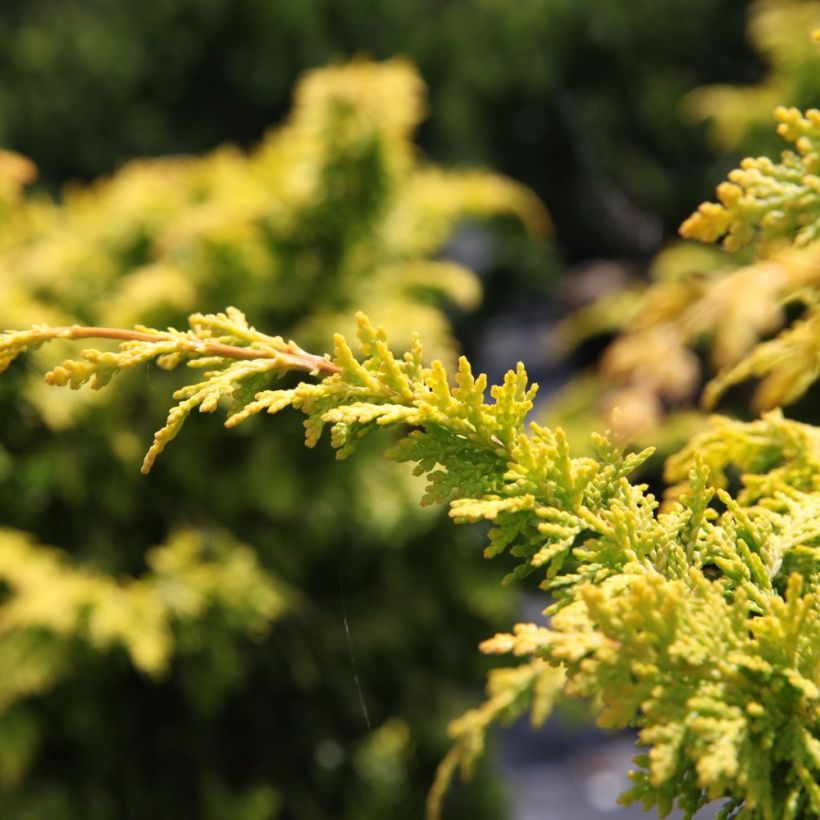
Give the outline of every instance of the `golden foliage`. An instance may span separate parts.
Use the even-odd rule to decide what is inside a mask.
[[[414,327],[428,327],[432,344],[441,354],[453,350],[448,327],[437,308],[446,301],[468,309],[481,297],[478,281],[466,267],[434,259],[460,219],[511,214],[540,234],[550,225],[542,205],[525,187],[483,170],[447,171],[425,163],[411,140],[424,112],[425,87],[412,65],[401,60],[378,63],[362,60],[309,73],[296,89],[294,108],[285,126],[271,131],[250,154],[225,146],[204,157],[174,157],[131,162],[114,176],[85,187],[68,188],[59,204],[35,197],[20,204],[10,216],[0,237],[0,326],[18,326],[35,322],[133,325],[137,321],[163,326],[196,309],[215,310],[228,300],[255,307],[261,318],[294,327],[300,338],[315,342],[326,337],[328,327],[344,328],[352,305],[388,315],[406,340]],[[6,158],[0,177],[14,183],[25,161]]]
[[[782,151],[780,163],[775,163],[767,157],[745,158],[739,168],[730,172],[727,181],[717,187],[718,203],[704,203],[681,225],[680,232],[683,237],[711,243],[720,240],[729,252],[755,243],[759,254],[766,256],[784,246],[806,247],[817,238],[820,222],[820,111],[811,108],[804,114],[795,108],[778,107],[775,112],[780,136],[794,144],[796,151]]]
[[[820,111],[778,110],[779,134],[796,144],[799,153],[785,152],[779,166],[765,158],[747,159],[718,188],[719,203],[706,203],[681,226],[682,235],[706,242],[720,242],[729,251],[753,244],[761,258],[756,261],[696,250],[686,245],[672,246],[658,256],[649,288],[603,298],[564,324],[559,332],[569,345],[601,331],[623,327],[601,357],[595,409],[587,405],[587,416],[597,417],[624,436],[645,435],[661,426],[667,412],[694,400],[704,380],[711,378],[704,393],[705,404],[713,405],[729,387],[752,378],[759,380],[751,405],[759,412],[798,400],[820,374],[816,341],[820,326],[816,317],[817,294],[820,283],[820,248],[814,238],[820,222],[819,176]]]
[[[649,753],[638,757],[633,789],[624,797],[667,812],[676,804],[690,815],[710,801],[726,797],[742,816],[761,820],[820,813],[820,794],[814,785],[820,769],[820,597],[816,590],[820,499],[816,483],[816,431],[772,415],[753,425],[717,420],[716,433],[693,441],[691,452],[670,463],[670,479],[689,472],[662,512],[648,488],[627,478],[651,453],[626,454],[604,436],[593,436],[594,457],[572,457],[563,431],[524,425],[534,394],[521,364],[485,397],[487,383],[462,357],[453,387],[441,362],[425,365],[419,340],[399,359],[388,348],[385,332],[359,314],[359,355],[338,335],[332,362],[332,374],[282,390],[236,391],[228,422],[233,425],[258,412],[278,412],[289,404],[305,413],[307,445],[315,445],[326,426],[341,457],[372,430],[396,424],[409,429],[391,456],[414,464],[430,481],[424,501],[447,503],[456,522],[485,521],[490,523],[488,557],[508,551],[520,561],[511,578],[538,572],[555,599],[547,625],[522,625],[485,643],[484,650],[533,657],[523,665],[491,676],[488,703],[453,724],[454,750],[442,763],[428,806],[431,818],[438,814],[443,792],[458,765],[468,772],[490,723],[532,705],[537,718],[546,716],[559,694],[594,697],[601,726],[636,726]],[[249,347],[233,344],[224,351],[222,365],[204,380],[217,384]],[[742,492],[732,496],[724,487],[729,470],[741,469]],[[243,366],[270,378],[271,357],[243,361]],[[5,337],[19,350],[42,339],[21,333]],[[235,313],[238,330],[219,342],[240,342],[244,327]],[[214,317],[219,328],[230,328],[228,316]]]
[[[0,679],[0,711],[20,697],[50,689],[56,682],[71,675],[72,646],[83,641],[99,652],[118,646],[126,650],[136,668],[156,678],[166,673],[174,645],[174,625],[196,622],[207,609],[225,607],[250,634],[261,635],[286,608],[286,590],[260,568],[252,551],[223,537],[212,538],[209,544],[201,532],[179,531],[166,544],[150,551],[146,557],[148,572],[140,578],[117,580],[93,568],[73,565],[65,553],[33,543],[29,536],[10,529],[0,531],[0,577],[7,590],[0,608],[0,650],[4,672]]]

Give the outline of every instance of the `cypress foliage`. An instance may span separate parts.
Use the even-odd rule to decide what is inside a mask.
[[[61,386],[101,388],[121,372],[150,360],[165,368],[205,369],[201,379],[176,391],[167,422],[156,435],[142,468],[146,473],[192,412],[227,411],[227,427],[237,427],[253,416],[293,409],[303,413],[306,444],[314,447],[326,431],[339,459],[347,458],[373,431],[397,428],[391,459],[410,463],[427,481],[422,504],[446,504],[455,523],[489,522],[487,557],[509,554],[515,563],[507,582],[534,574],[550,597],[544,624],[521,624],[484,642],[483,651],[523,659],[490,677],[488,702],[452,724],[453,750],[443,761],[428,802],[429,817],[437,817],[448,782],[458,766],[469,773],[490,723],[531,710],[538,723],[561,696],[590,697],[602,727],[637,727],[643,752],[636,757],[632,788],[622,798],[667,815],[675,805],[689,817],[710,801],[723,801],[719,817],[764,820],[820,816],[820,502],[818,429],[786,418],[778,409],[748,423],[719,416],[666,464],[670,493],[661,503],[646,485],[630,479],[652,451],[631,452],[612,434],[592,435],[592,455],[573,456],[563,430],[527,422],[536,391],[521,363],[494,387],[462,357],[452,377],[441,360],[427,361],[418,335],[401,354],[390,348],[385,331],[359,312],[356,349],[337,333],[331,355],[313,355],[292,342],[256,331],[238,309],[191,316],[187,331],[41,325],[0,335],[2,366],[50,341],[98,337],[118,340],[117,350],[88,349],[50,370],[45,380]],[[681,228],[684,235],[737,250],[747,246],[774,260],[780,299],[804,303],[807,315],[789,322],[773,340],[747,343],[705,392],[712,402],[730,385],[752,376],[762,379],[757,400],[760,407],[780,407],[800,396],[818,377],[816,258],[818,112],[784,109],[777,112],[780,134],[796,146],[776,163],[766,159],[747,160],[718,189],[719,202],[702,206]],[[701,295],[704,299],[751,276],[747,268],[717,275]],[[682,323],[683,345],[699,334],[688,307],[669,318]],[[303,380],[281,384],[278,379],[295,371]],[[794,270],[811,271],[805,278],[789,276]]]
[[[283,423],[263,438],[242,431],[221,448],[212,425],[196,424],[147,484],[139,475],[140,442],[165,406],[164,384],[181,400],[157,438],[146,469],[191,413],[232,403],[237,411],[291,365],[329,375],[336,367],[285,340],[319,346],[334,328],[354,327],[353,305],[387,317],[403,345],[417,328],[449,366],[455,357],[450,315],[470,310],[482,296],[477,275],[447,257],[445,245],[459,221],[499,217],[542,236],[550,221],[536,197],[512,180],[480,170],[446,170],[424,160],[413,139],[425,111],[425,88],[415,69],[401,59],[378,64],[364,59],[308,74],[297,88],[291,116],[248,153],[226,145],[207,155],[140,160],[89,186],[70,186],[57,200],[26,188],[36,171],[25,157],[0,152],[0,328],[47,321],[0,353],[4,367],[26,347],[26,366],[11,368],[0,385],[0,497],[5,525],[0,548],[10,559],[0,570],[0,653],[32,680],[11,685],[0,709],[0,799],[0,815],[82,818],[181,816],[320,819],[338,808],[355,817],[417,816],[435,764],[446,745],[442,718],[468,701],[467,691],[482,675],[469,646],[504,618],[512,597],[494,596],[488,568],[465,573],[456,553],[440,549],[446,521],[415,503],[420,482],[406,465],[385,463],[375,440],[337,469],[304,453],[296,424]],[[373,730],[364,721],[344,629],[348,620]],[[103,334],[106,347],[62,365],[73,340]],[[490,816],[495,809],[490,781],[481,794],[465,796],[469,816]],[[284,338],[255,332],[238,311],[216,312],[230,297]],[[106,389],[103,395],[44,389],[40,375],[48,369],[53,383]],[[186,328],[186,316],[200,308],[189,330],[105,329],[110,324]],[[424,584],[398,613],[386,604]],[[153,359],[165,371],[149,376],[136,365]],[[470,672],[459,681],[432,658]],[[179,567],[155,567],[155,554],[172,556]],[[185,385],[183,364],[195,365],[194,387]],[[28,645],[37,645],[31,663],[15,660]],[[459,626],[450,634],[438,629],[441,619]],[[123,709],[96,709],[100,702],[128,704]],[[340,614],[340,573],[348,617]],[[61,600],[68,604],[62,621],[53,612]],[[379,595],[365,587],[378,576]]]

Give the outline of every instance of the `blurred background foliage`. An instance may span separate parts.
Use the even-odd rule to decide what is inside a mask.
[[[59,360],[60,353],[33,356],[1,385],[0,497],[4,522],[70,554],[72,559],[37,547],[14,530],[0,537],[4,586],[0,652],[8,661],[0,726],[0,759],[9,773],[0,806],[11,817],[274,817],[329,817],[418,816],[433,766],[443,749],[446,718],[463,698],[460,672],[476,666],[472,647],[510,604],[486,568],[465,559],[473,544],[444,535],[442,518],[418,508],[419,480],[371,447],[338,466],[304,450],[297,419],[229,439],[213,424],[202,423],[149,482],[139,478],[138,461],[179,382],[173,375],[138,373],[99,403],[85,393],[60,395],[43,389],[41,373]],[[5,327],[33,322],[179,325],[188,313],[239,303],[254,320],[322,351],[363,305],[390,323],[399,346],[420,329],[439,355],[452,360],[454,345],[446,312],[470,309],[480,299],[481,285],[470,269],[437,256],[458,220],[510,215],[537,240],[550,226],[546,211],[529,190],[503,177],[476,171],[446,171],[423,161],[411,139],[424,109],[424,85],[408,62],[358,62],[308,74],[296,89],[292,115],[248,154],[226,147],[205,156],[140,160],[89,186],[72,185],[59,200],[22,190],[34,168],[17,154],[0,155],[5,204],[0,241],[0,321]],[[470,816],[493,816],[485,788],[467,799]],[[254,548],[230,546],[238,538]]]
[[[722,249],[669,238],[647,265],[592,263],[580,276],[583,307],[568,314],[550,335],[556,357],[571,355],[585,371],[555,395],[542,417],[549,423],[565,425],[576,448],[583,450],[589,429],[607,427],[621,434],[631,447],[656,446],[656,455],[643,467],[649,477],[659,478],[663,462],[705,427],[706,419],[698,403],[704,383],[739,364],[759,340],[766,340],[801,313],[802,293],[814,286],[816,249],[794,254],[770,251],[770,258],[759,261],[749,247],[730,254]],[[764,70],[753,84],[725,83],[694,88],[679,100],[679,111],[686,122],[706,124],[708,141],[729,161],[738,155],[778,157],[789,146],[777,129],[774,113],[776,106],[816,107],[820,102],[820,46],[812,33],[820,27],[820,3],[813,0],[756,0],[747,6],[746,40],[763,59]],[[730,394],[724,406],[745,417],[766,407],[764,382],[753,393],[749,385]],[[807,421],[818,421],[809,400],[792,410]]]
[[[806,0],[440,0],[302,0],[298,3],[237,0],[6,0],[0,9],[0,267],[0,325],[52,322],[179,324],[188,312],[238,305],[257,326],[324,351],[332,330],[348,331],[352,310],[364,307],[400,344],[416,329],[435,353],[451,360],[460,343],[495,364],[494,355],[539,357],[540,349],[498,351],[491,322],[512,315],[508,326],[547,320],[594,301],[558,332],[574,368],[594,367],[565,391],[552,409],[583,447],[588,431],[612,422],[611,411],[667,453],[701,423],[688,408],[705,372],[731,354],[719,341],[711,355],[679,322],[671,335],[665,320],[709,299],[713,318],[726,306],[708,276],[728,266],[723,252],[668,244],[679,223],[742,153],[771,149],[771,103],[816,105],[818,48],[807,41],[820,4]],[[225,434],[211,418],[192,423],[149,480],[138,477],[138,461],[176,386],[175,375],[135,373],[103,398],[46,389],[39,379],[58,355],[49,350],[0,380],[0,525],[0,643],[5,678],[0,689],[0,815],[25,818],[344,818],[419,817],[434,766],[446,747],[445,721],[474,701],[485,667],[474,646],[510,619],[512,592],[498,588],[499,569],[479,561],[481,535],[454,531],[434,511],[418,509],[419,482],[369,444],[344,464],[304,449],[298,420],[285,417]],[[452,798],[448,817],[502,817],[499,785],[484,775]],[[737,308],[732,326],[765,331],[777,320]],[[646,335],[627,335],[595,366],[601,351],[637,315]],[[362,711],[356,677],[362,685],[372,732]],[[507,177],[464,168],[489,166]]]
[[[820,3],[810,0],[758,0],[750,7],[747,28],[747,39],[764,61],[767,68],[766,75],[756,84],[745,86],[726,84],[713,85],[693,90],[683,101],[683,110],[691,120],[710,120],[710,135],[719,150],[738,149],[745,153],[759,153],[774,154],[782,148],[770,126],[772,110],[779,105],[795,106],[802,110],[816,106],[820,91],[820,49],[805,33],[820,28]]]
[[[422,147],[439,162],[488,165],[530,185],[551,207],[563,247],[571,258],[593,254],[651,253],[709,188],[709,153],[698,131],[682,127],[678,101],[686,92],[710,82],[753,83],[764,75],[765,61],[743,37],[748,0],[522,0],[512,10],[505,0],[421,0],[415,4],[385,0],[302,0],[298,3],[257,0],[145,0],[137,5],[117,0],[5,0],[0,23],[0,144],[35,157],[45,179],[54,183],[106,173],[131,156],[202,152],[226,140],[249,146],[286,111],[292,85],[302,70],[359,53],[382,59],[402,54],[414,61],[430,87],[434,114],[421,131]]]

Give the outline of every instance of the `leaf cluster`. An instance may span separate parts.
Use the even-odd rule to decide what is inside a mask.
[[[818,245],[813,236],[817,223],[816,167],[819,117],[817,110],[778,109],[779,133],[797,145],[797,152],[785,152],[779,165],[766,158],[747,158],[718,188],[718,203],[704,203],[680,228],[684,237],[723,244],[729,250],[747,246],[730,256],[716,249],[679,243],[664,250],[654,261],[650,285],[604,297],[565,322],[557,334],[564,348],[615,331],[614,337],[602,355],[596,377],[572,386],[549,416],[554,423],[574,412],[576,426],[601,420],[624,435],[679,446],[701,425],[687,409],[702,391],[702,403],[711,408],[732,388],[750,382],[755,385],[750,404],[757,412],[791,404],[800,399],[818,378]]]
[[[331,326],[342,328],[352,306],[386,315],[406,339],[413,327],[426,327],[440,354],[452,348],[452,340],[437,311],[442,303],[469,310],[481,298],[478,280],[465,266],[436,257],[460,220],[507,214],[521,220],[534,234],[543,234],[550,224],[542,205],[526,188],[496,174],[473,170],[448,171],[424,161],[412,140],[425,111],[425,87],[413,66],[399,59],[381,63],[362,60],[308,73],[297,87],[290,118],[247,154],[227,145],[203,157],[171,157],[131,162],[113,176],[84,187],[67,188],[58,202],[36,195],[21,200],[4,224],[0,237],[1,325],[14,326],[36,321],[100,323],[127,326],[141,322],[163,327],[197,310],[214,312],[228,301],[258,307],[261,320],[292,329],[304,342],[317,343]],[[0,164],[3,187],[19,186],[20,162]]]
[[[766,255],[783,246],[805,247],[817,238],[819,212],[817,182],[820,163],[820,111],[810,108],[804,115],[796,108],[778,107],[775,112],[779,135],[793,144],[796,150],[782,151],[779,164],[766,157],[745,158],[739,168],[731,171],[726,182],[720,184],[717,189],[718,203],[704,203],[679,229],[683,237],[708,242],[721,240],[727,251],[735,251],[754,243],[761,254]]]
[[[699,439],[669,467],[671,481],[690,473],[663,511],[646,487],[627,478],[650,453],[625,454],[605,436],[594,437],[595,457],[572,458],[562,431],[524,424],[535,394],[521,365],[486,395],[487,382],[462,357],[453,386],[439,361],[426,366],[419,341],[401,358],[390,352],[384,332],[359,315],[359,356],[337,335],[332,364],[337,370],[320,381],[282,390],[262,390],[229,411],[228,426],[236,426],[250,416],[291,406],[304,413],[307,444],[315,445],[325,428],[342,459],[370,431],[393,425],[411,429],[392,452],[394,459],[413,462],[429,481],[425,502],[447,503],[456,522],[489,521],[488,557],[508,551],[519,561],[510,578],[537,573],[554,597],[549,626],[527,625],[485,643],[485,651],[532,656],[564,671],[543,678],[538,664],[497,677],[487,706],[453,726],[458,749],[444,762],[431,804],[431,814],[457,761],[467,766],[481,747],[482,730],[494,717],[517,712],[533,698],[542,716],[559,692],[596,698],[602,726],[638,726],[649,755],[639,757],[634,788],[627,797],[668,812],[674,803],[690,814],[709,801],[729,796],[728,816],[772,818],[820,812],[820,797],[814,783],[820,769],[820,690],[815,676],[820,665],[820,605],[814,590],[820,517],[815,431],[774,414],[752,426],[720,420],[714,434]],[[732,497],[723,487],[729,467],[742,470],[743,492]],[[270,362],[255,361],[245,366],[270,373]]]
[[[166,425],[158,432],[145,462],[146,471],[195,408],[208,413],[224,405],[229,427],[291,407],[303,413],[306,444],[313,447],[325,432],[342,460],[376,430],[397,427],[400,439],[389,455],[398,462],[411,462],[428,483],[422,503],[445,503],[456,523],[488,523],[488,558],[508,554],[513,564],[508,580],[535,574],[552,598],[545,623],[520,625],[485,642],[484,651],[525,657],[523,665],[493,674],[487,703],[453,725],[454,751],[443,760],[427,809],[434,818],[454,770],[469,771],[491,723],[531,708],[540,722],[560,695],[590,697],[603,727],[636,727],[647,753],[637,756],[632,788],[623,798],[666,813],[678,806],[689,818],[710,801],[724,800],[721,817],[766,820],[820,816],[820,597],[817,572],[820,529],[817,431],[773,413],[747,425],[719,417],[667,465],[672,489],[662,505],[647,486],[629,479],[652,452],[627,453],[613,435],[593,435],[591,455],[573,456],[564,431],[526,422],[536,393],[521,364],[488,391],[487,379],[462,358],[452,382],[439,359],[428,364],[418,336],[401,355],[390,349],[385,332],[359,313],[357,352],[337,333],[332,357],[313,356],[292,343],[256,332],[238,311],[193,316],[188,331],[168,331],[44,326],[0,336],[4,363],[53,339],[119,338],[118,351],[86,350],[49,373],[54,384],[100,387],[141,361],[206,368],[201,381],[178,390]],[[721,203],[703,206],[682,228],[684,235],[736,249],[752,244],[773,259],[697,283],[670,281],[638,307],[636,338],[660,339],[657,349],[681,353],[667,378],[648,382],[653,390],[676,397],[695,380],[684,349],[718,326],[739,282],[787,305],[806,304],[808,314],[769,343],[753,343],[785,319],[779,311],[758,312],[760,293],[743,300],[731,319],[747,331],[739,342],[717,331],[717,359],[743,356],[713,384],[712,395],[747,375],[764,376],[760,404],[779,404],[799,396],[816,376],[814,245],[818,216],[817,171],[820,113],[781,110],[781,134],[796,144],[777,164],[765,159],[747,160],[717,191]],[[372,145],[357,139],[359,123],[342,108],[338,125],[369,162]],[[322,378],[282,387],[271,382],[292,369]],[[386,118],[386,127],[400,133],[409,120]],[[337,169],[330,167],[322,185],[335,191]],[[624,371],[638,368],[621,347]]]
[[[428,625],[437,617],[457,624],[475,638],[498,626],[511,597],[490,595],[489,572],[481,567],[453,578],[458,556],[436,548],[442,532],[441,518],[417,508],[418,481],[406,466],[384,463],[376,441],[336,471],[304,455],[296,419],[261,439],[241,432],[222,448],[213,426],[199,419],[148,486],[137,474],[141,448],[175,388],[180,403],[159,433],[146,468],[192,413],[243,407],[258,391],[295,384],[292,370],[334,372],[325,357],[309,357],[286,340],[290,335],[318,345],[350,320],[351,305],[368,305],[408,339],[410,327],[423,331],[431,348],[448,361],[453,353],[449,309],[467,310],[481,297],[478,276],[447,258],[445,244],[461,221],[508,214],[540,233],[549,224],[543,208],[528,191],[505,177],[466,169],[450,171],[428,163],[414,144],[415,131],[426,110],[425,89],[416,71],[403,60],[377,64],[364,59],[312,73],[298,86],[291,116],[247,153],[228,145],[209,154],[134,161],[112,176],[87,185],[72,184],[56,199],[25,188],[35,169],[17,155],[2,155],[0,188],[12,207],[0,206],[0,328],[43,322],[31,336],[4,337],[3,367],[25,347],[23,366],[12,368],[0,386],[0,499],[6,524],[67,552],[66,568],[91,568],[111,581],[142,574],[147,548],[181,531],[206,539],[214,528],[243,536],[270,577],[286,576],[307,604],[276,625],[276,638],[263,653],[245,639],[255,632],[227,606],[201,610],[185,633],[206,629],[211,638],[187,652],[174,640],[172,673],[159,687],[113,654],[86,650],[80,621],[74,636],[75,660],[67,674],[0,713],[0,740],[22,771],[16,787],[0,795],[0,814],[80,817],[84,796],[98,789],[111,804],[110,817],[150,792],[149,814],[201,811],[238,756],[254,761],[235,785],[240,795],[263,778],[281,791],[284,810],[301,817],[326,815],[330,805],[361,806],[362,816],[381,816],[397,807],[409,814],[446,740],[427,728],[465,697],[452,689],[432,702],[430,681],[449,674],[421,658],[444,655],[459,670],[472,662],[470,647]],[[374,722],[391,725],[397,714],[419,713],[403,752],[394,754],[392,775],[357,758],[369,748],[339,617],[337,580],[326,562],[335,550],[344,557],[347,597],[365,689],[373,678],[388,692],[370,707]],[[313,693],[321,680],[323,700],[286,750],[268,742],[254,712],[256,699],[293,704]],[[16,756],[14,711],[50,716],[61,702],[60,722],[43,720],[37,754]],[[98,324],[152,324],[105,338],[98,350],[68,359],[72,343]],[[194,729],[207,739],[197,760],[161,743],[161,737]],[[145,743],[160,750],[140,756],[116,745],[130,720],[143,722]],[[130,702],[128,713],[104,713],[93,727],[76,718],[100,697]],[[62,742],[89,764],[58,772],[47,766],[52,746]],[[286,336],[267,337],[251,329],[239,312],[215,313],[230,299]],[[436,577],[395,616],[382,606],[430,572]],[[331,733],[350,755],[326,768],[318,751]],[[101,387],[122,372],[104,393],[45,389],[41,373],[55,383]],[[109,795],[109,772],[128,770],[128,788]],[[89,744],[106,744],[112,755],[92,771]],[[39,808],[40,793],[60,794],[60,808]],[[241,740],[223,741],[227,723],[246,727]],[[135,365],[156,360],[164,372],[148,376]],[[146,721],[158,704],[169,711],[166,722]],[[281,645],[291,647],[273,675],[270,668]],[[380,593],[361,590],[376,575]],[[242,686],[244,708],[228,695]],[[408,544],[429,556],[422,567]],[[187,696],[170,709],[181,686]],[[203,470],[202,452],[213,453]]]
[[[220,533],[205,534],[190,530],[173,533],[166,543],[146,552],[146,570],[141,576],[116,578],[91,565],[80,565],[62,550],[44,547],[16,529],[0,529],[0,579],[5,595],[0,607],[0,660],[4,672],[0,681],[0,783],[5,791],[19,784],[41,744],[48,739],[52,730],[28,705],[35,697],[47,694],[76,675],[77,660],[88,654],[110,656],[115,649],[124,650],[133,667],[156,681],[169,677],[172,657],[195,654],[207,638],[207,620],[218,619],[235,640],[244,635],[261,641],[274,623],[293,606],[293,595],[261,567],[253,550]]]

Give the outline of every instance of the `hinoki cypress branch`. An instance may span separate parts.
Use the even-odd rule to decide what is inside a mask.
[[[176,391],[177,402],[146,456],[145,472],[194,408],[209,413],[224,403],[230,427],[253,415],[293,407],[305,414],[307,445],[314,446],[327,425],[337,455],[344,458],[370,431],[393,425],[402,433],[390,457],[412,463],[430,481],[422,503],[447,503],[456,522],[489,521],[488,558],[508,551],[519,562],[509,579],[538,573],[553,599],[550,624],[522,625],[485,643],[484,651],[524,656],[528,667],[493,676],[488,704],[453,724],[454,750],[444,761],[429,803],[429,817],[437,817],[447,782],[458,766],[468,773],[489,724],[532,707],[540,721],[562,694],[595,698],[603,726],[636,726],[650,753],[640,758],[628,798],[666,812],[676,803],[688,813],[721,796],[733,799],[731,816],[769,819],[820,813],[820,680],[820,597],[816,592],[820,544],[820,489],[806,476],[820,474],[816,448],[794,447],[810,430],[774,414],[765,420],[765,436],[756,425],[734,425],[730,447],[722,434],[706,439],[675,465],[679,498],[661,512],[651,492],[627,478],[650,453],[626,454],[605,436],[594,436],[595,458],[572,457],[562,431],[525,423],[535,392],[521,364],[486,396],[487,380],[461,358],[454,385],[439,361],[426,366],[419,339],[399,358],[391,352],[384,332],[359,315],[359,355],[338,335],[332,361],[254,330],[239,311],[191,318],[191,331],[107,331],[121,342],[119,352],[86,351],[48,374],[52,384],[103,386],[118,372],[144,361],[209,368],[202,381]],[[66,333],[37,329],[0,336],[0,349],[7,360]],[[720,486],[732,463],[744,466],[744,491],[734,498]],[[283,389],[271,389],[274,378],[296,368],[319,379]],[[68,329],[77,339],[100,329]]]
[[[10,356],[16,356],[15,350],[22,342],[28,349],[56,339],[76,340],[89,339],[102,339],[123,342],[143,342],[157,346],[171,344],[176,352],[193,357],[207,357],[242,360],[273,358],[286,369],[329,375],[339,372],[338,368],[325,357],[312,355],[303,350],[291,341],[282,349],[281,338],[271,338],[271,346],[242,347],[199,338],[172,330],[166,331],[73,325],[65,327],[38,326],[22,333],[7,332],[0,337],[0,353],[6,366],[11,362]]]
[[[201,381],[175,391],[176,403],[145,457],[145,473],[194,409],[209,413],[224,405],[229,428],[258,413],[274,414],[290,406],[304,414],[307,446],[315,446],[327,426],[338,457],[344,458],[373,430],[395,426],[399,439],[389,456],[412,463],[429,481],[422,503],[447,503],[456,522],[487,521],[490,525],[487,557],[508,553],[518,562],[508,579],[537,573],[552,598],[544,624],[522,624],[483,643],[483,651],[525,658],[522,665],[493,674],[487,703],[451,725],[455,749],[443,761],[428,804],[429,817],[437,818],[444,792],[455,769],[469,770],[491,721],[513,718],[528,707],[540,722],[561,695],[591,698],[601,726],[637,728],[646,753],[637,757],[633,788],[622,798],[666,814],[676,805],[690,817],[709,801],[725,799],[720,817],[774,820],[820,816],[820,452],[816,429],[772,413],[748,425],[720,418],[668,464],[668,478],[676,484],[662,508],[647,486],[629,479],[651,452],[627,453],[607,435],[593,435],[594,457],[573,457],[563,431],[526,423],[536,391],[520,364],[486,395],[488,382],[463,357],[452,381],[440,361],[426,364],[419,338],[399,357],[390,350],[385,333],[359,314],[357,353],[338,335],[330,360],[255,330],[235,308],[223,314],[191,316],[189,331],[97,328],[36,328],[0,334],[0,371],[18,356],[56,339],[104,338],[120,342],[118,351],[84,350],[46,375],[52,384],[101,388],[120,372],[144,362],[206,369]],[[817,237],[820,113],[780,112],[781,132],[797,146],[778,166],[763,160],[747,162],[718,190],[721,203],[704,206],[685,225],[687,235],[736,247],[755,242],[764,253],[788,241],[806,244]],[[723,379],[763,374],[801,350],[799,362],[816,362],[817,345],[810,315],[801,330],[750,352],[748,367]],[[781,399],[806,390],[819,369],[789,364]],[[276,390],[272,381],[292,370],[316,379]],[[810,305],[820,298],[813,289],[805,295]]]

